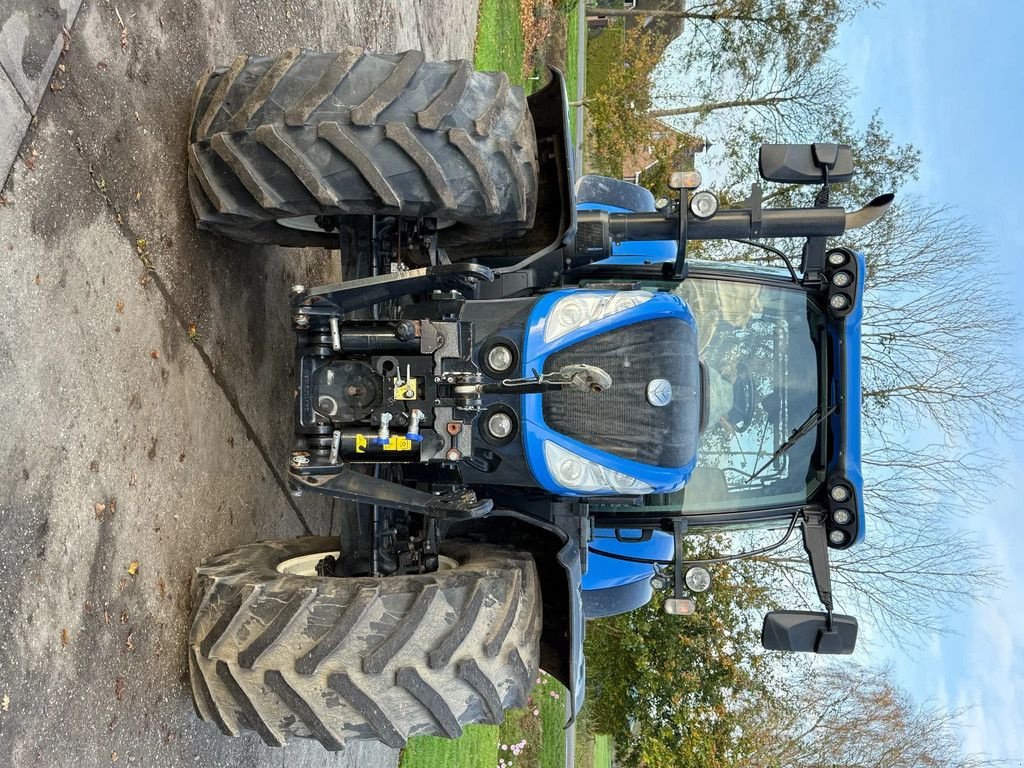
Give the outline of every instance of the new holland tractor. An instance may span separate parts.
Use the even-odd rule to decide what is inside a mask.
[[[529,98],[502,73],[478,73],[467,61],[427,62],[419,51],[386,56],[349,48],[333,54],[292,49],[277,57],[244,56],[207,74],[196,87],[189,143],[189,190],[199,228],[243,242],[341,249],[342,282],[293,287],[288,298],[296,340],[293,450],[286,460],[293,495],[324,494],[345,502],[343,534],[247,544],[202,562],[194,579],[188,665],[197,713],[231,736],[250,729],[274,746],[304,736],[335,750],[351,739],[376,739],[397,747],[418,733],[457,737],[468,722],[500,723],[505,709],[523,705],[540,667],[567,686],[573,717],[584,699],[584,620],[635,609],[665,588],[667,612],[686,615],[709,580],[705,564],[684,562],[684,536],[704,532],[775,528],[785,540],[799,528],[824,612],[773,612],[764,619],[763,644],[773,650],[849,654],[856,640],[856,619],[833,613],[827,552],[859,543],[864,534],[859,436],[860,325],[865,261],[827,239],[879,218],[893,199],[885,194],[852,214],[828,204],[828,188],[854,174],[850,147],[826,144],[762,146],[759,171],[766,181],[822,185],[814,207],[767,210],[756,183],[743,208],[721,209],[693,171],[672,176],[677,198],[657,204],[641,187],[602,177],[573,178],[565,85],[559,72]],[[691,240],[801,240],[796,260],[766,243],[784,269],[687,259]]]

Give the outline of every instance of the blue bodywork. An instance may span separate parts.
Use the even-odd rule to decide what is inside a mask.
[[[829,333],[832,344],[833,359],[843,366],[835,378],[844,385],[843,391],[834,393],[841,396],[842,407],[831,417],[830,431],[834,439],[833,452],[835,459],[829,469],[845,477],[855,491],[857,529],[852,543],[857,544],[864,540],[866,523],[863,499],[863,485],[861,443],[861,347],[864,287],[867,268],[865,258],[861,252],[853,254],[857,266],[857,283],[856,302],[841,324],[830,324]]]
[[[650,486],[655,492],[668,493],[681,489],[696,465],[696,457],[682,467],[661,467],[622,458],[572,439],[548,427],[543,419],[542,394],[527,394],[522,396],[522,418],[529,427],[523,430],[526,456],[531,470],[539,485],[552,493],[570,496],[595,496],[601,492],[581,492],[559,484],[549,471],[544,455],[544,443],[549,441],[576,455],[612,471],[634,478]],[[531,312],[524,341],[522,376],[529,377],[536,371],[543,371],[547,356],[586,339],[631,324],[664,317],[678,318],[695,327],[695,321],[689,308],[681,298],[672,293],[654,293],[641,304],[612,314],[575,329],[549,342],[544,340],[544,331],[553,307],[561,298],[582,296],[580,289],[565,289],[546,294],[536,303]],[[593,295],[614,295],[615,291],[588,291]],[[604,494],[612,496],[615,492],[610,489]]]
[[[866,266],[863,254],[854,254],[857,264],[857,288],[855,305],[843,321],[830,323],[828,332],[831,340],[833,360],[840,364],[832,383],[834,387],[842,384],[843,392],[834,391],[832,400],[841,399],[842,407],[831,417],[830,432],[834,439],[833,461],[830,470],[843,476],[855,490],[857,525],[853,545],[863,540],[865,531],[865,520],[861,463],[861,325],[863,313],[863,295]],[[615,531],[611,529],[596,529],[592,548],[633,558],[667,561],[673,557],[673,540],[671,535],[656,530],[649,539],[629,541],[639,531]],[[641,581],[649,581],[654,571],[651,565],[619,560],[590,552],[582,586],[586,592],[633,585]],[[677,244],[673,241],[627,242],[613,245],[612,256],[600,263],[628,266],[671,262],[676,258]],[[604,210],[610,212],[632,212],[629,208],[620,207],[605,200],[580,202],[578,210]]]

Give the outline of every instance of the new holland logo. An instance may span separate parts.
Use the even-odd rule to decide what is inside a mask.
[[[672,399],[672,387],[669,381],[662,379],[655,379],[650,381],[647,387],[647,398],[650,403],[655,406],[660,407],[668,405]]]

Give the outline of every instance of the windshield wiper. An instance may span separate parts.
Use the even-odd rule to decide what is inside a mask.
[[[803,437],[836,411],[837,406],[833,405],[822,413],[820,407],[815,408],[804,422],[792,432],[789,438],[779,445],[767,461],[753,472],[744,483],[748,484],[757,477],[798,442]]]

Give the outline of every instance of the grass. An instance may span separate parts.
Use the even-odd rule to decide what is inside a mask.
[[[592,764],[593,768],[611,768],[613,751],[612,748],[612,739],[610,735],[606,734],[599,734],[594,737],[593,746],[593,755]]]
[[[528,93],[539,81],[523,75],[523,66],[526,47],[522,25],[520,0],[480,0],[475,56],[475,68],[481,71],[505,71],[512,82],[524,86]],[[564,28],[564,38],[559,45],[548,44],[542,52],[545,63],[559,68],[565,75],[570,100],[575,100],[579,71],[577,36],[579,25],[578,6],[579,0],[555,0],[553,11],[563,18],[559,28]],[[533,75],[539,74],[539,67],[534,69]]]
[[[578,0],[570,0],[561,7],[560,11],[566,15],[566,58],[564,69],[566,80],[568,97],[570,102],[578,100],[579,60],[579,49],[577,44],[580,21],[578,10]],[[575,142],[576,136],[576,123],[573,119],[570,124],[570,129]]]
[[[520,19],[520,0],[481,0],[479,11],[475,58],[476,69],[483,71],[505,71],[513,83],[524,84],[523,72],[524,42]]]
[[[411,738],[402,753],[401,768],[494,768],[496,764],[495,756],[498,751],[498,727],[482,725],[470,725],[465,728],[462,736],[456,740],[428,736]]]
[[[554,679],[542,674],[541,683],[532,690],[527,708],[509,711],[500,726],[476,725],[467,726],[459,739],[452,740],[435,737],[413,737],[403,751],[400,768],[565,768],[565,738],[564,731],[566,692]]]

